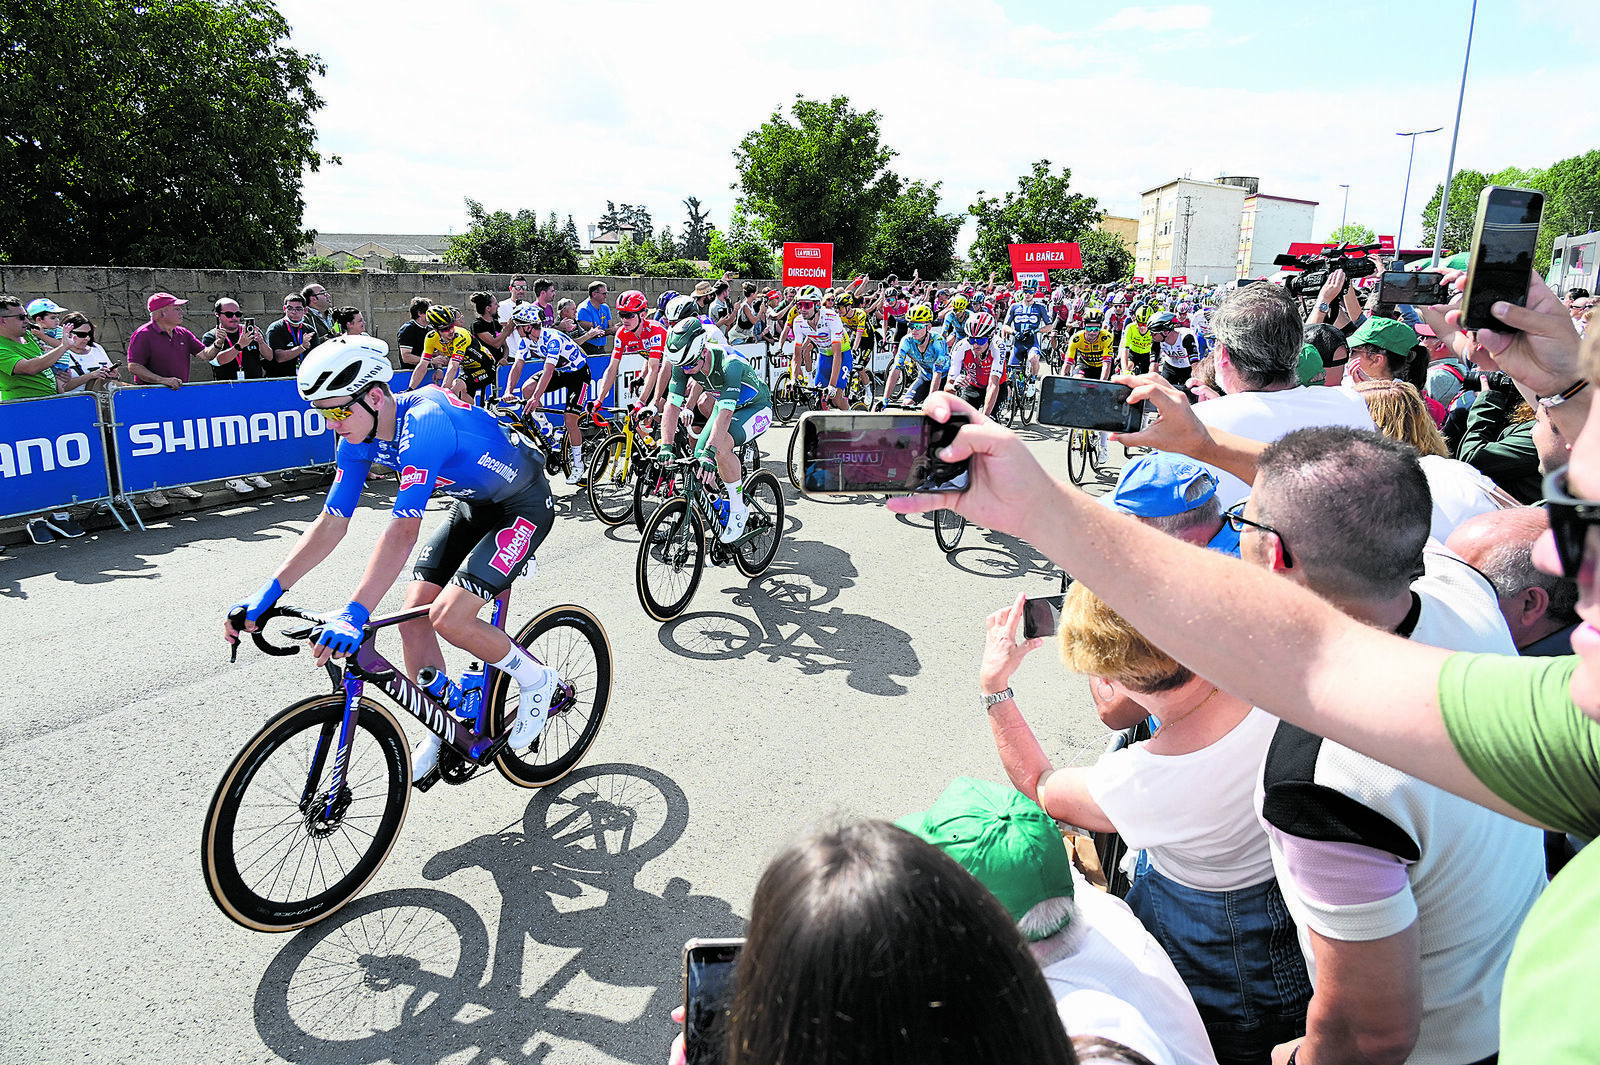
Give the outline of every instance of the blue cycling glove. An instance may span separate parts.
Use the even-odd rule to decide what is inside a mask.
[[[283,594],[283,590],[278,580],[274,578],[261,587],[254,595],[232,605],[226,614],[231,618],[242,610],[246,624],[258,622],[262,614],[272,608]]]
[[[370,611],[360,603],[351,601],[344,610],[323,625],[314,642],[317,648],[328,648],[336,655],[348,655],[355,652],[362,642],[363,629],[370,617]]]

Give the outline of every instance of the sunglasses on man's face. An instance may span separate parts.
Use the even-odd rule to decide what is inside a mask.
[[[341,422],[353,416],[353,406],[318,407],[314,404],[310,407],[331,422]]]
[[[799,311],[803,313],[808,313],[814,310],[819,305],[814,301],[797,301],[796,306]]]
[[[1543,480],[1543,491],[1550,526],[1563,576],[1570,580],[1576,578],[1584,560],[1589,540],[1590,529],[1600,526],[1600,501],[1584,500],[1571,496],[1567,489],[1567,475],[1570,467],[1563,467],[1548,474]]]
[[[241,316],[242,312],[238,311],[222,311],[218,313],[219,317],[237,318]]]

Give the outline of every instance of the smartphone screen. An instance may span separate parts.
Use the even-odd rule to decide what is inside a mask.
[[[1022,622],[1023,636],[1024,640],[1054,635],[1057,631],[1061,609],[1064,599],[1063,595],[1030,598],[1025,601]]]
[[[243,322],[243,329],[246,334],[252,333],[256,327],[256,321],[252,318],[246,318]]]
[[[815,412],[805,415],[800,424],[804,491],[808,494],[830,494],[936,492],[965,490],[968,480],[967,463],[949,464],[937,461],[935,454],[951,442],[967,418],[955,415],[942,425],[919,413],[837,413]]]
[[[688,940],[684,948],[685,1021],[684,1026],[687,1065],[718,1065],[725,1060],[725,1042],[728,1016],[732,1001],[736,962],[744,939],[702,940]]]
[[[1474,236],[1474,245],[1466,279],[1462,325],[1469,329],[1485,328],[1513,331],[1489,312],[1493,304],[1502,300],[1520,305],[1525,305],[1544,202],[1544,194],[1537,191],[1490,185],[1481,192]]]
[[[1135,432],[1142,426],[1145,405],[1131,406],[1126,401],[1132,390],[1129,386],[1112,382],[1073,377],[1049,376],[1042,380],[1037,420],[1042,424],[1120,432]]]
[[[1384,303],[1415,305],[1432,305],[1450,302],[1451,294],[1441,285],[1443,274],[1436,272],[1416,272],[1397,270],[1382,273],[1379,300]]]

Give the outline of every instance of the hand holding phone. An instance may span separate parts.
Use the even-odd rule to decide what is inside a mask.
[[[941,424],[920,413],[847,413],[811,412],[803,417],[796,431],[801,433],[802,491],[808,495],[894,494],[917,492],[960,492],[969,482],[966,462],[946,463],[936,457],[968,421],[967,416],[953,413],[949,421]]]
[[[1481,191],[1475,224],[1472,249],[1463,294],[1462,326],[1467,329],[1491,329],[1514,333],[1515,328],[1494,315],[1490,308],[1497,302],[1526,305],[1545,197],[1544,193],[1534,190],[1491,185]]]
[[[725,1044],[728,1015],[732,1003],[737,959],[745,940],[741,939],[691,939],[684,945],[684,1048],[687,1065],[718,1065],[725,1060]]]
[[[1143,403],[1129,405],[1132,388],[1126,384],[1087,378],[1049,376],[1042,380],[1037,421],[1043,424],[1125,433],[1136,432],[1141,428],[1146,407]]]

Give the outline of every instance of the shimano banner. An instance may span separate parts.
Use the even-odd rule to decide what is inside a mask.
[[[0,424],[0,517],[23,515],[107,497],[110,491],[97,399],[92,393],[77,394],[6,402]]]
[[[300,398],[294,379],[285,379],[190,384],[174,390],[163,387],[123,388],[112,393],[111,404],[120,490],[132,492],[280,471],[333,461],[336,438],[324,419]]]

